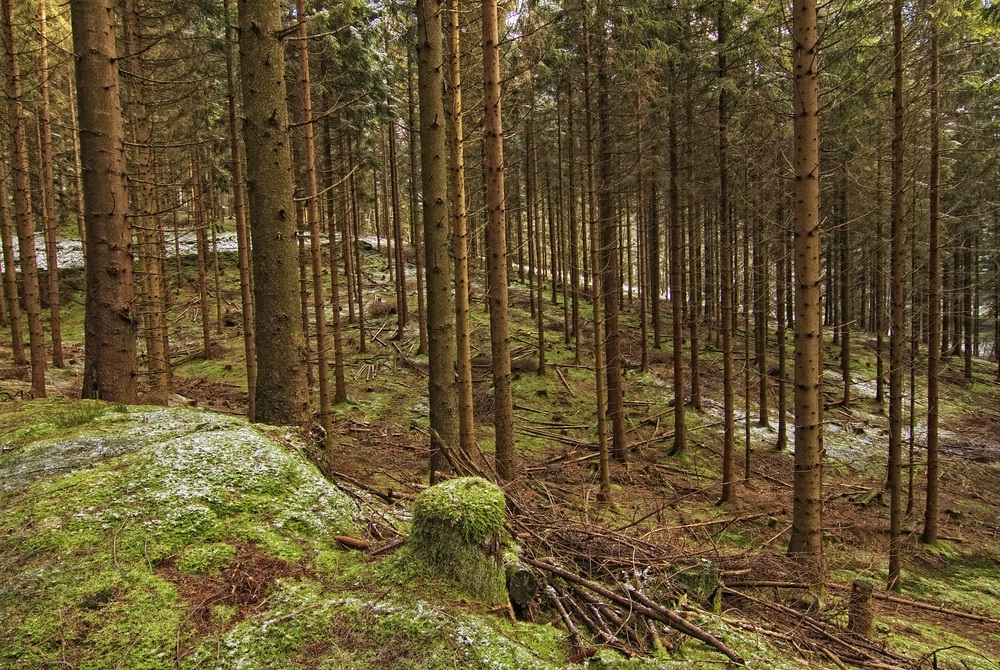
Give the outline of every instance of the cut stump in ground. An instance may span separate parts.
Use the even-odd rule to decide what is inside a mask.
[[[463,477],[442,482],[423,491],[414,502],[412,531],[408,543],[415,557],[428,565],[435,575],[451,583],[460,591],[472,599],[491,605],[507,604],[507,594],[502,555],[504,545],[505,501],[503,491],[495,485],[480,477]]]

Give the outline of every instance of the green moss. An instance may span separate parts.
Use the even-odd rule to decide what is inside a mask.
[[[430,568],[431,574],[454,585],[468,596],[489,604],[498,604],[506,601],[505,580],[500,566],[505,518],[505,501],[502,489],[480,478],[466,477],[447,481],[427,489],[417,497],[413,507],[414,519],[407,550],[416,559]]]
[[[419,542],[426,536],[435,533],[442,524],[454,528],[463,540],[471,544],[481,544],[498,536],[503,530],[505,519],[505,499],[501,488],[483,479],[476,477],[464,477],[446,481],[423,491],[416,499],[413,508],[414,521],[412,533]]]
[[[214,573],[229,565],[235,556],[235,546],[224,542],[215,542],[190,546],[186,548],[177,563],[176,567],[183,572],[193,574]]]

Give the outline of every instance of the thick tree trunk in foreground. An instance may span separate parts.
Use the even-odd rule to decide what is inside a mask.
[[[448,211],[446,117],[442,92],[444,88],[441,0],[417,0],[418,95],[420,115],[421,162],[424,244],[427,284],[427,315],[428,333],[430,426],[432,430],[431,445],[430,482],[435,483],[437,471],[444,469],[445,461],[438,439],[448,448],[455,449],[459,443],[457,395],[454,370],[456,361],[455,304],[452,290],[453,270]]]
[[[818,21],[816,0],[795,0],[793,29],[795,214],[794,229],[795,314],[794,333],[794,403],[795,409],[793,505],[793,526],[788,550],[790,554],[800,554],[817,571],[822,569],[822,400],[821,389],[822,359],[820,313],[820,285],[819,150]]]
[[[244,102],[243,136],[246,150],[249,211],[253,241],[252,260],[255,291],[255,330],[257,351],[256,422],[306,425],[311,419],[306,378],[306,346],[301,324],[301,308],[298,301],[296,274],[298,268],[295,235],[296,228],[292,181],[283,51],[276,34],[282,29],[279,3],[275,0],[239,0],[241,78]]]
[[[127,220],[123,121],[121,114],[114,23],[114,2],[110,0],[91,0],[71,3],[79,114],[80,143],[84,198],[86,207],[87,291],[85,326],[85,359],[82,397],[134,404],[137,400],[137,369],[136,354],[137,320],[131,232]]]

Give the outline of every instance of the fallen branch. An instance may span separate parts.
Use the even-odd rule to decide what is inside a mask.
[[[701,641],[728,657],[731,661],[744,665],[744,659],[713,635],[696,626],[674,612],[654,603],[652,607],[643,604],[635,599],[622,596],[598,584],[589,581],[554,564],[525,557],[523,561],[538,568],[552,573],[568,581],[579,585],[621,606],[672,626],[676,630]],[[626,585],[625,589],[631,593],[636,592]]]

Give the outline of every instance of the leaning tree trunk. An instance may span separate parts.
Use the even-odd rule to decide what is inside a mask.
[[[252,259],[255,290],[255,328],[257,352],[256,422],[307,425],[311,419],[306,378],[306,346],[301,324],[301,308],[298,302],[296,279],[297,263],[295,210],[292,179],[283,49],[277,36],[282,29],[279,3],[275,0],[239,0],[241,84],[244,95],[244,115],[243,136],[246,149],[249,210],[253,242]]]
[[[795,279],[794,367],[795,443],[793,490],[793,523],[788,552],[802,557],[818,573],[822,568],[822,400],[821,387],[822,359],[820,313],[821,306],[819,188],[820,171],[819,152],[818,20],[816,0],[794,0],[793,44],[795,171],[794,269]]]

